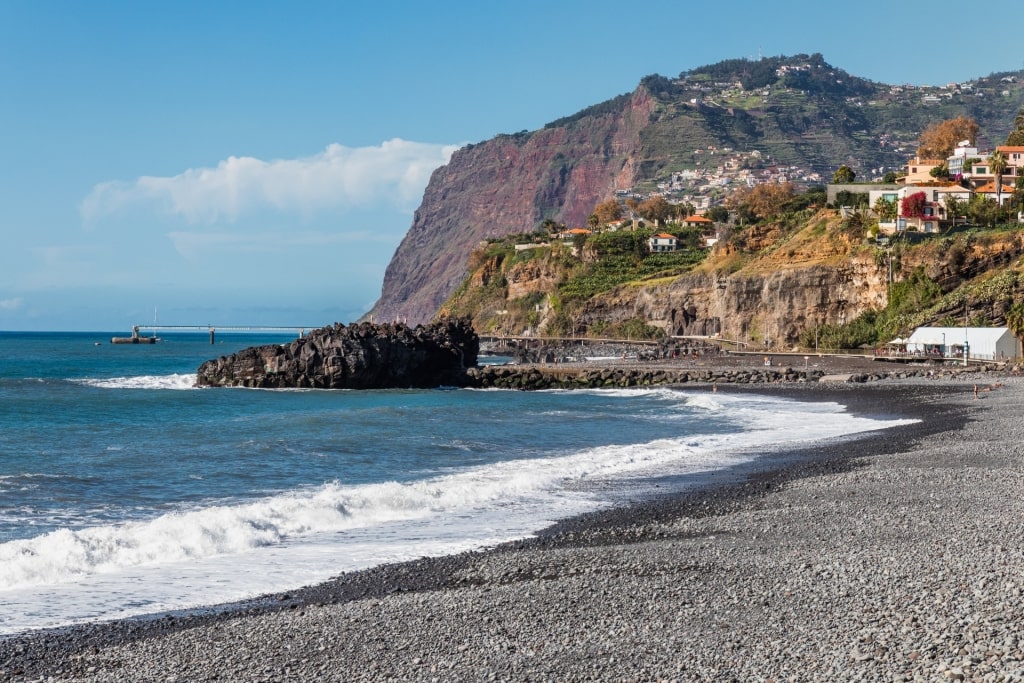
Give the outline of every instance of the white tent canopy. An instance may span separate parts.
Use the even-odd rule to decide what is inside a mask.
[[[1020,357],[1020,343],[1006,327],[979,328],[975,327],[922,327],[916,329],[910,337],[905,340],[908,352],[927,353],[937,353],[942,356],[962,357],[966,344],[970,358],[997,361]]]

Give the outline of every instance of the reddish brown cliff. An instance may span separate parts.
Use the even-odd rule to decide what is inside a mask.
[[[615,112],[582,117],[568,124],[515,135],[504,135],[457,151],[447,165],[434,171],[411,227],[386,270],[381,297],[371,314],[378,321],[402,319],[413,325],[430,320],[441,305],[465,277],[469,253],[482,239],[534,230],[547,217],[570,226],[582,226],[597,203],[609,197],[615,189],[630,187],[635,181],[633,160],[640,147],[640,132],[649,122],[655,103],[643,85]]]

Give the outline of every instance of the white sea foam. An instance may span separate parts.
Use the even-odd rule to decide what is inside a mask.
[[[322,580],[340,572],[379,563],[457,551],[522,537],[552,521],[608,504],[605,483],[663,473],[685,474],[718,469],[751,460],[764,450],[904,424],[907,420],[880,421],[852,416],[837,404],[785,401],[768,397],[676,392],[663,389],[604,391],[603,396],[628,398],[652,393],[670,396],[687,408],[727,415],[744,428],[725,434],[697,434],[636,444],[604,446],[550,457],[490,464],[409,483],[390,482],[355,486],[334,482],[313,488],[291,491],[243,504],[221,504],[167,514],[148,521],[55,532],[0,544],[0,598],[6,605],[0,616],[0,632],[223,602]]]
[[[97,379],[72,379],[73,382],[104,389],[152,389],[175,390],[187,390],[196,388],[197,375],[193,374],[173,374],[169,375],[151,375]]]

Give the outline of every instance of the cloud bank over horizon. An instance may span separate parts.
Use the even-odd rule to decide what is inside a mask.
[[[0,311],[15,311],[22,308],[24,304],[24,299],[20,297],[14,297],[0,300]]]
[[[142,176],[132,181],[110,181],[96,184],[79,206],[82,221],[92,225],[105,217],[128,211],[156,212],[181,217],[189,222],[210,224],[235,221],[242,216],[264,208],[307,215],[326,210],[344,210],[382,204],[408,210],[420,199],[432,172],[446,163],[460,146],[413,142],[395,138],[374,146],[353,148],[331,143],[320,153],[307,157],[266,161],[252,157],[229,157],[213,167],[191,168],[171,177]]]

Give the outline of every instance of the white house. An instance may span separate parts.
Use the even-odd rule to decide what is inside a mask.
[[[658,233],[648,239],[649,247],[651,252],[670,252],[677,250],[677,238],[671,234],[663,233]]]
[[[974,327],[919,327],[906,341],[907,352],[957,359],[963,358],[965,345],[969,359],[1000,361],[1021,357],[1021,348],[1019,340],[1005,327],[982,328]]]
[[[980,153],[977,147],[971,146],[969,139],[958,143],[951,156],[947,158],[948,175],[952,177],[967,174],[965,170],[968,166],[967,161],[973,159],[981,160],[985,156]]]

